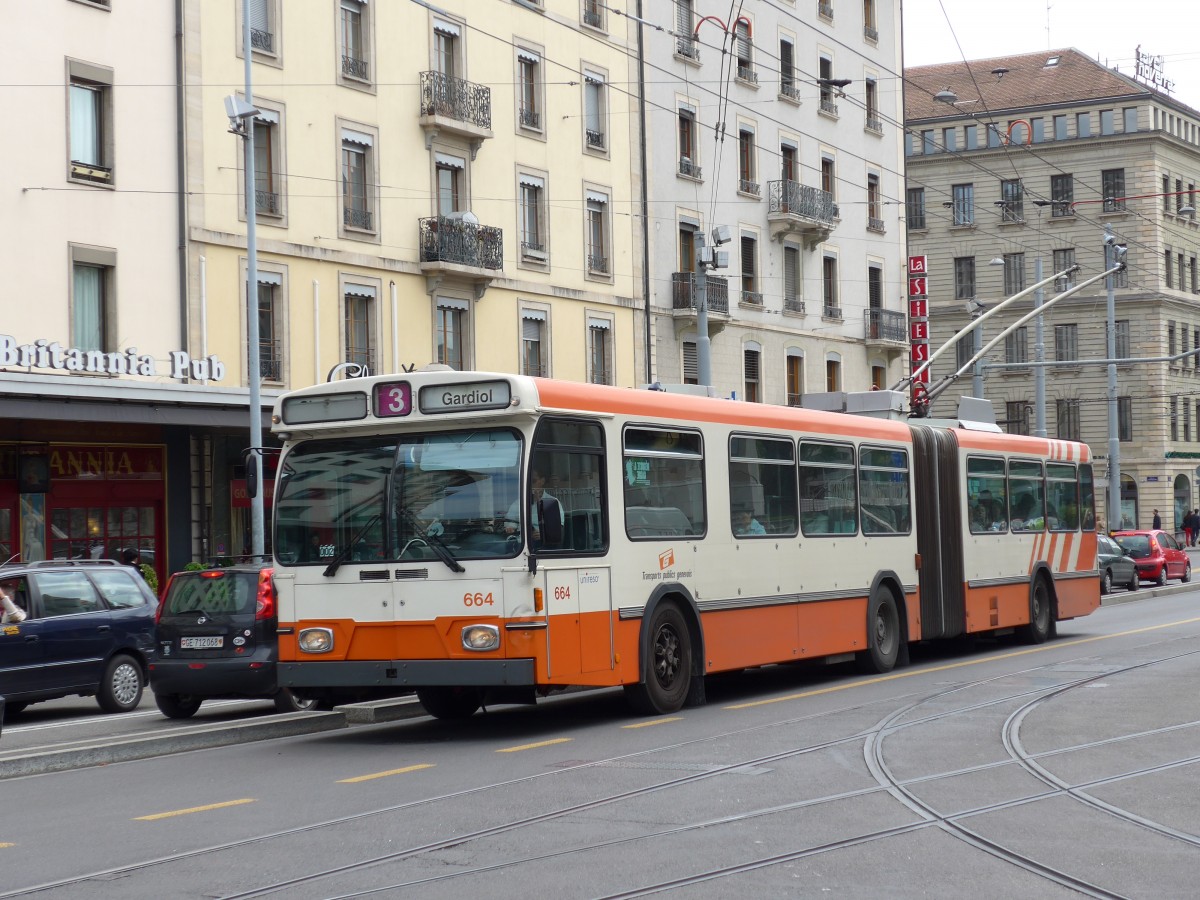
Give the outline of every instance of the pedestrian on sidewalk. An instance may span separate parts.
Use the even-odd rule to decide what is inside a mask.
[[[1153,512],[1152,525],[1152,529],[1161,531],[1162,525],[1161,517],[1158,510],[1154,508]]]

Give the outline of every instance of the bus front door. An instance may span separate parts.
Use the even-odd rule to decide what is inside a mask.
[[[538,575],[546,580],[543,588],[547,626],[547,647],[549,675],[553,680],[566,682],[577,676],[611,671],[613,667],[612,601],[611,596],[610,571],[607,567],[557,568],[543,567]]]

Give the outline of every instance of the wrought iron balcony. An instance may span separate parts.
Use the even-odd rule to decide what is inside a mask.
[[[841,321],[843,317],[840,306],[824,303],[822,310],[822,315],[824,318]]]
[[[885,224],[882,218],[874,217],[869,216],[867,222],[867,229],[881,234],[886,232]]]
[[[834,15],[834,11],[832,3],[821,0],[818,3],[818,11],[819,15],[827,19],[832,20]]]
[[[763,293],[747,290],[741,290],[740,303],[761,307],[763,304]]]
[[[820,101],[820,111],[828,115],[838,116],[838,105],[830,99],[822,98]]]
[[[348,76],[365,81],[369,80],[369,63],[365,60],[343,54],[342,59],[342,74]]]
[[[419,219],[419,234],[422,268],[441,268],[440,264],[449,264],[478,269],[498,270],[503,268],[503,229],[467,222],[463,218],[440,216]]]
[[[270,53],[274,53],[274,37],[271,32],[259,29],[251,28],[251,43],[252,49]]]
[[[700,56],[698,43],[690,37],[677,36],[676,41],[676,54],[687,59],[694,61],[699,61]]]
[[[760,196],[760,186],[758,182],[743,178],[739,178],[739,185],[738,190],[743,193],[752,194],[756,196]]]
[[[864,314],[865,328],[864,337],[867,342],[878,342],[903,345],[907,342],[907,326],[905,314],[901,312],[874,308],[865,310]]]
[[[113,181],[113,167],[94,163],[72,160],[70,170],[71,177],[75,179],[107,184]]]
[[[434,71],[423,71],[420,76],[420,89],[421,93],[420,112],[422,127],[445,130],[469,137],[491,138],[491,91],[488,87]]]
[[[863,32],[865,38],[870,41],[878,41],[879,34],[877,29],[869,25],[864,25]]]
[[[255,190],[255,207],[257,212],[273,215],[279,215],[281,212],[280,197],[278,193],[264,190]]]
[[[702,179],[702,167],[696,164],[689,157],[680,157],[678,167],[679,174],[689,178]]]
[[[601,13],[597,7],[593,9],[584,9],[582,17],[583,24],[600,30],[603,26],[603,18]]]
[[[546,251],[544,243],[525,241],[521,241],[520,247],[522,258],[529,259],[544,263],[546,259]]]
[[[698,273],[676,272],[672,274],[673,304],[675,312],[690,311],[694,314],[696,307],[696,292]],[[729,312],[728,279],[720,276],[706,275],[706,305],[709,312],[727,316]]]
[[[262,380],[277,382],[283,382],[283,365],[280,345],[278,341],[265,340],[259,342],[259,362],[260,376]]]
[[[779,95],[796,103],[800,103],[800,93],[794,81],[789,80],[780,82]]]
[[[785,312],[801,315],[806,313],[805,301],[795,297],[785,297],[783,303],[783,308]]]
[[[604,132],[590,129],[586,129],[586,144],[589,149],[604,149],[605,145],[605,137]]]
[[[865,123],[866,129],[878,134],[882,134],[883,130],[883,125],[882,120],[868,113]]]
[[[536,129],[541,129],[540,118],[540,113],[523,103],[520,108],[520,125],[527,128]]]
[[[768,182],[768,219],[773,239],[789,233],[802,235],[806,244],[813,245],[827,239],[837,222],[838,208],[829,192],[789,180]]]
[[[754,84],[758,84],[758,76],[754,68],[752,63],[744,61],[739,61],[737,69],[737,78],[744,81]]]
[[[607,257],[599,254],[589,253],[587,259],[588,272],[595,274],[609,274],[609,261]]]
[[[373,230],[373,216],[370,210],[363,209],[352,207],[344,207],[344,214],[343,221],[345,226],[366,230]]]

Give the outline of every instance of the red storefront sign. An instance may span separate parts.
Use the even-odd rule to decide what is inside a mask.
[[[230,488],[231,508],[249,508],[251,504],[246,485],[246,479],[231,479]],[[274,482],[269,480],[264,484],[264,505],[269,507],[273,504]]]
[[[927,273],[927,256],[923,255],[908,256],[908,270],[910,274],[923,274]]]
[[[909,294],[910,298],[923,297],[927,296],[928,290],[928,280],[926,276],[909,276]]]

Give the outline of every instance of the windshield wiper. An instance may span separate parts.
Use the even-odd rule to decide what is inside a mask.
[[[335,575],[339,567],[343,563],[366,532],[380,520],[381,514],[376,512],[358,531],[346,545],[335,556],[323,572],[323,576],[328,577]]]
[[[407,507],[403,507],[400,512],[404,520],[412,529],[434,552],[437,557],[453,571],[461,574],[465,569],[457,560],[437,535],[431,533],[421,525],[414,513]]]

